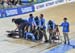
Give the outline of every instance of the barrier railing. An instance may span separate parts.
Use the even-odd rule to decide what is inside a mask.
[[[53,7],[59,5],[66,3],[66,0],[50,0],[50,1],[38,4],[34,5],[35,7],[35,11],[41,10],[44,9],[51,7]]]
[[[30,6],[28,7],[22,6],[24,7],[12,8],[0,10],[0,18],[13,16],[22,14],[26,14],[32,12],[34,12],[34,6]]]
[[[25,14],[36,11],[46,9],[50,7],[58,6],[59,5],[67,3],[75,2],[75,0],[52,0],[38,4],[34,4],[36,5],[26,7],[26,6],[19,7],[15,8],[12,8],[0,10],[0,18],[8,17],[18,15]]]

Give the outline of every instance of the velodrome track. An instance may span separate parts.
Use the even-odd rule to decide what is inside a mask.
[[[40,51],[42,52],[40,53],[44,53],[44,51],[43,49],[46,48],[46,47],[42,45],[42,46],[35,48],[28,48],[35,45],[36,45],[36,43],[24,40],[19,39],[18,41],[18,39],[14,39],[8,38],[6,36],[7,33],[6,32],[7,30],[11,30],[15,29],[15,24],[11,22],[11,19],[14,18],[18,18],[22,17],[23,18],[27,18],[28,16],[28,14],[24,15],[20,15],[13,17],[6,18],[0,19],[0,53],[32,53],[30,52],[35,53],[39,53],[41,52],[37,52]],[[36,16],[38,15],[38,17],[40,13],[41,15],[41,13],[45,15],[44,16],[47,22],[49,19],[56,21],[55,22],[55,23],[60,24],[63,20],[64,17],[67,17],[69,22],[70,22],[70,31],[69,35],[70,39],[73,39],[74,41],[75,37],[75,3],[69,3],[61,5],[54,7],[50,8],[36,12],[33,13],[35,17]],[[67,53],[75,53],[75,49],[71,49],[67,51],[65,52]],[[60,29],[61,37],[62,35],[62,28],[58,28]],[[46,50],[47,51],[53,48],[48,48],[50,49]],[[43,51],[41,51],[42,49]]]

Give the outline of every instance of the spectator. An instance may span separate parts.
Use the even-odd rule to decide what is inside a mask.
[[[17,7],[20,7],[22,5],[21,1],[18,0],[16,4]]]
[[[2,0],[0,0],[0,8],[3,9],[3,7],[4,1]]]
[[[8,8],[8,4],[7,0],[4,0],[4,5],[3,3],[4,8]]]

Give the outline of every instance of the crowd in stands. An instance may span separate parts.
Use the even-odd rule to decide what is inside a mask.
[[[30,6],[30,5],[43,2],[47,1],[49,0],[28,0],[28,2],[24,2],[21,0],[0,0],[0,9],[11,8],[13,8],[23,6]]]
[[[1,9],[8,8],[13,8],[25,5],[28,3],[24,4],[20,1],[22,0],[0,0],[0,7]],[[32,3],[31,1],[30,4]]]
[[[22,5],[20,0],[0,0],[0,4],[1,8],[0,6],[1,9],[7,8],[11,8],[16,7]]]

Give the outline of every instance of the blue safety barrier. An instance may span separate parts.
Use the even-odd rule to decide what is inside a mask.
[[[13,16],[17,15],[26,14],[32,12],[34,12],[35,11],[34,6],[30,6],[26,7],[27,6],[21,6],[23,7],[11,8],[0,10],[0,18]]]
[[[3,13],[1,9],[0,12],[0,18],[3,18],[3,14],[2,16]]]
[[[32,12],[34,12],[34,6],[31,6],[27,7],[23,6],[23,7],[14,8],[6,9],[4,10],[5,14],[5,18],[6,17],[17,15],[24,14]]]

